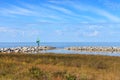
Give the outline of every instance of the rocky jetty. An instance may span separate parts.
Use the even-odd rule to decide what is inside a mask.
[[[89,46],[87,47],[68,47],[63,49],[67,50],[71,50],[82,51],[87,51],[100,52],[100,51],[103,52],[120,52],[120,47],[93,47]]]
[[[8,48],[0,48],[0,52],[5,53],[13,53],[11,52],[18,53],[22,53],[20,52],[27,53],[34,53],[39,52],[43,50],[50,50],[55,49],[55,47],[45,46],[40,46],[38,47],[22,47]]]

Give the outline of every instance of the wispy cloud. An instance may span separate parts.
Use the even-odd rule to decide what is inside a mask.
[[[42,19],[40,20],[44,19],[42,20],[47,19],[45,20],[49,19],[47,20],[52,19],[50,20],[54,19],[52,20],[58,20],[62,18],[57,15],[56,14],[55,12],[48,9],[40,6],[36,6],[31,4],[24,3],[24,6],[9,5],[8,8],[0,8],[0,15],[3,15],[9,17],[20,17],[18,16],[22,17],[27,16],[33,17],[32,16],[36,18],[37,19]]]
[[[93,22],[100,21],[90,16],[84,15],[86,16],[83,15],[82,17],[90,21],[95,21]]]
[[[28,30],[20,29],[18,29],[6,27],[0,27],[0,33],[6,33],[10,35],[9,37],[12,37],[10,36],[15,37],[16,37],[20,35],[20,36],[25,37],[27,34],[28,37],[32,36],[36,36],[40,34],[41,32],[42,31],[35,29],[37,30],[33,29],[35,30],[26,29]],[[31,34],[31,32],[32,32],[32,33]],[[4,36],[5,36],[5,35],[4,34]]]
[[[99,0],[100,4],[101,3],[106,7],[112,10],[119,10],[120,8],[120,2],[116,1],[108,0]]]
[[[56,11],[62,14],[59,14],[63,17],[65,18],[63,19],[67,19],[69,21],[71,19],[78,21],[79,21],[83,18],[87,19],[85,20],[88,21],[86,20],[91,21],[89,20],[94,21],[95,21],[95,19],[89,16],[84,16],[83,14],[83,16],[78,13],[77,13],[73,10],[68,8],[68,7],[59,6],[57,5],[58,6],[51,4],[50,4],[43,5],[46,7],[47,5],[48,9],[50,9],[52,11]]]
[[[59,11],[68,15],[74,15],[73,11],[70,10],[63,7],[60,7],[52,5],[47,5],[48,7],[54,10],[55,10]]]
[[[78,13],[76,13],[76,17],[77,17],[81,18],[79,17],[83,18],[93,21],[98,21],[99,22],[104,21],[106,21],[105,20],[102,20],[106,18],[107,19],[106,22],[107,21],[110,22],[108,21],[116,22],[120,22],[120,17],[116,16],[108,11],[100,8],[98,8],[94,6],[82,4],[80,2],[76,1],[75,2],[71,1],[66,1],[66,3],[62,3],[58,1],[50,1],[53,3],[57,4],[61,4],[66,5],[68,6],[72,8],[73,10],[73,8],[77,10]],[[87,13],[85,12],[90,13],[97,15],[99,18],[98,20],[97,17],[91,16],[87,14],[88,15],[81,15],[80,12],[82,12]],[[71,5],[73,6],[70,6],[69,5]],[[101,16],[101,21],[100,19]],[[68,5],[67,4],[70,4]]]
[[[17,16],[21,15],[24,16],[34,16],[37,20],[37,18],[43,20],[49,21],[53,20],[57,22],[57,21],[62,22],[70,22],[72,20],[76,22],[76,21],[78,22],[82,21],[85,22],[83,21],[90,22],[105,22],[109,21],[114,22],[120,22],[120,18],[109,12],[103,9],[97,8],[97,7],[95,8],[94,6],[82,4],[82,5],[76,2],[79,2],[77,1],[74,2],[70,0],[62,1],[64,2],[56,1],[52,0],[54,1],[48,1],[51,3],[49,3],[38,5],[31,4],[25,3],[21,6],[11,5],[8,6],[8,8],[2,8],[1,6],[0,10],[0,14],[14,17]],[[81,14],[84,13],[91,13],[93,14],[91,15],[88,14]],[[95,14],[96,15],[98,16],[91,16]],[[61,5],[56,5],[56,4],[60,4]],[[67,5],[68,4],[70,5]]]
[[[99,32],[100,31],[94,31],[92,32],[86,33],[83,35],[87,36],[92,37],[98,36]]]
[[[0,8],[0,12],[4,15],[25,15],[26,16],[35,15],[35,11],[34,13],[32,10],[25,8],[20,7],[13,5],[12,5],[8,8]]]
[[[73,6],[77,9],[81,11],[84,11],[91,12],[100,16],[102,16],[110,20],[111,21],[116,22],[120,22],[120,18],[119,17],[114,15],[107,11],[102,9],[93,7],[94,6],[86,5],[79,5],[72,3]]]
[[[114,22],[120,22],[120,18],[104,10],[100,9],[95,9],[94,7],[94,11],[98,13],[96,14],[98,14],[107,18]]]
[[[55,32],[56,34],[61,36],[62,35],[65,33],[63,30],[55,30]]]

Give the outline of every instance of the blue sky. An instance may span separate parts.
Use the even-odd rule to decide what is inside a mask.
[[[38,37],[43,42],[120,42],[120,14],[120,0],[0,0],[0,42],[35,42]]]

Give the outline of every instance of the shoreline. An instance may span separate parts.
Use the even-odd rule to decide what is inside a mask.
[[[38,52],[44,50],[51,50],[56,48],[57,47],[45,46],[38,46],[40,47],[34,46],[36,47],[21,47],[7,48],[0,48],[0,53],[13,53],[11,52],[17,53],[21,53],[21,52],[25,53],[29,53],[29,52],[33,53]]]
[[[32,46],[29,46],[31,47],[21,47],[7,48],[0,48],[0,53],[10,53],[14,52],[15,53],[19,53],[23,52],[24,53],[35,53],[40,52],[46,50],[57,50],[58,49],[57,47],[47,46],[38,46],[40,47],[34,46],[36,47]],[[77,46],[79,47],[75,46],[77,47],[69,47],[59,48],[60,49],[71,51],[71,50],[74,51],[79,51],[83,52],[81,51],[92,52],[109,52],[113,53],[116,52],[120,52],[120,47],[114,47],[110,46],[112,47],[97,46],[79,46],[81,47]]]
[[[113,52],[111,53],[116,52],[120,52],[120,47],[109,47],[95,46],[85,46],[83,47],[67,47],[63,49],[67,50],[71,50],[78,51],[83,51],[96,52]]]

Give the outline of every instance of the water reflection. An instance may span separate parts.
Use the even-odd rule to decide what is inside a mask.
[[[68,54],[91,54],[98,55],[102,55],[115,56],[120,56],[120,52],[94,52],[84,51],[80,51],[68,50],[60,49],[56,49],[54,50],[50,50],[42,51],[42,53],[55,53]]]

